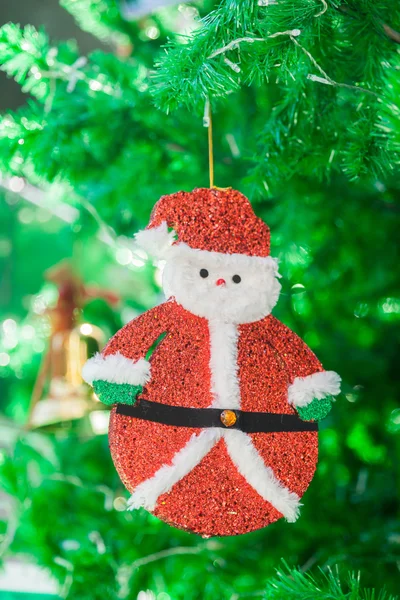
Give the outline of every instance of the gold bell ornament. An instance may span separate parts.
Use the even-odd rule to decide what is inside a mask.
[[[63,261],[45,272],[45,279],[55,284],[59,290],[56,306],[48,311],[51,327],[51,331],[47,350],[44,355],[40,369],[33,389],[27,423],[27,428],[50,428],[82,418],[92,412],[94,418],[90,419],[93,433],[101,433],[102,428],[107,427],[107,416],[104,412],[101,404],[87,385],[82,380],[81,373],[83,365],[94,352],[101,350],[105,342],[105,337],[101,329],[93,324],[80,322],[79,317],[83,306],[92,298],[103,298],[111,304],[116,304],[119,299],[114,293],[89,286],[85,286],[67,261]],[[99,410],[103,412],[103,418],[95,417]]]

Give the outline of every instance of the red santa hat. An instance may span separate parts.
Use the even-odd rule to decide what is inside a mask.
[[[173,244],[182,244],[185,249],[189,248],[232,255],[237,254],[264,258],[269,257],[270,247],[270,234],[268,226],[255,215],[250,203],[244,195],[233,189],[222,190],[205,188],[198,188],[190,192],[179,192],[161,197],[154,207],[151,216],[149,226],[135,236],[137,243],[151,256],[158,259],[164,258],[169,247]]]

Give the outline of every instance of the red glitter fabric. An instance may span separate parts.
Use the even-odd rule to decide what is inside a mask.
[[[207,321],[188,312],[175,302],[171,300],[136,318],[113,337],[104,352],[104,356],[118,352],[134,360],[144,357],[149,347],[162,332],[169,332],[153,355],[151,361],[151,382],[145,386],[142,397],[166,404],[193,407],[208,407],[212,404],[210,362],[210,341]],[[242,534],[267,525],[283,516],[258,494],[238,471],[227,452],[225,443],[222,439],[190,473],[173,486],[170,492],[159,497],[154,514],[172,525],[207,536]],[[278,413],[295,413],[287,401],[288,387],[296,377],[309,375],[322,370],[321,364],[300,338],[273,317],[269,316],[260,321],[239,326],[238,361],[242,409],[248,411],[266,411]],[[117,414],[114,409],[111,416],[110,429],[110,446],[114,462],[123,482],[130,491],[151,477],[164,465],[170,465],[177,452],[183,448],[193,434],[202,431],[168,426]],[[286,487],[302,496],[312,479],[317,463],[318,441],[316,432],[295,432],[291,433],[259,433],[250,435],[265,464]]]
[[[173,525],[206,536],[221,536],[243,534],[266,526],[283,516],[272,505],[262,499],[238,472],[227,451],[222,439],[192,472],[174,486],[173,492],[160,496],[155,515]]]
[[[209,369],[210,355],[209,333],[206,319],[198,317],[187,311],[174,301],[169,301],[146,312],[120,330],[111,340],[103,352],[103,356],[120,352],[127,358],[137,360],[144,357],[155,340],[164,332],[168,332],[151,359],[151,380],[145,387],[140,397],[170,405],[204,408],[209,406],[213,399],[210,389],[211,385],[211,374]]]
[[[270,234],[269,229],[265,223],[255,215],[250,203],[244,195],[233,189],[222,190],[203,188],[199,188],[189,192],[179,192],[161,198],[154,207],[150,221],[149,228],[160,226],[163,221],[167,222],[168,227],[172,227],[178,235],[178,242],[183,242],[196,249],[232,254],[236,253],[262,257],[268,256],[270,251]]]

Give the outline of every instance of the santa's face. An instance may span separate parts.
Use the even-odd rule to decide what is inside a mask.
[[[209,319],[238,324],[256,321],[268,315],[277,302],[281,286],[277,279],[278,275],[276,261],[271,258],[250,257],[239,254],[230,255],[193,249],[182,243],[171,247],[167,254],[163,275],[163,288],[167,297],[172,297],[187,310],[198,316]]]

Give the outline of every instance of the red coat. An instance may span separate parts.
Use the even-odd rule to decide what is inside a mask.
[[[208,321],[189,312],[171,300],[148,311],[129,323],[112,338],[103,353],[104,357],[119,352],[132,361],[144,358],[149,348],[163,332],[169,332],[151,357],[151,380],[144,388],[141,398],[166,404],[200,408],[210,406],[213,401],[210,361],[210,334]],[[169,491],[159,497],[152,513],[173,525],[199,533],[205,536],[244,533],[263,527],[282,517],[282,513],[260,496],[238,470],[227,451],[224,439],[221,439],[200,462]],[[288,388],[296,377],[304,377],[323,370],[322,365],[303,341],[271,315],[259,321],[238,326],[237,353],[238,377],[242,410],[292,414],[296,412],[288,402]],[[170,465],[175,456],[199,430],[181,427],[173,427],[118,414],[113,407],[110,424],[110,446],[114,463],[125,486],[131,491],[154,476],[163,465]],[[257,433],[249,435],[263,461],[283,486],[300,497],[304,494],[313,476],[317,464],[318,446],[317,431],[301,432]]]

